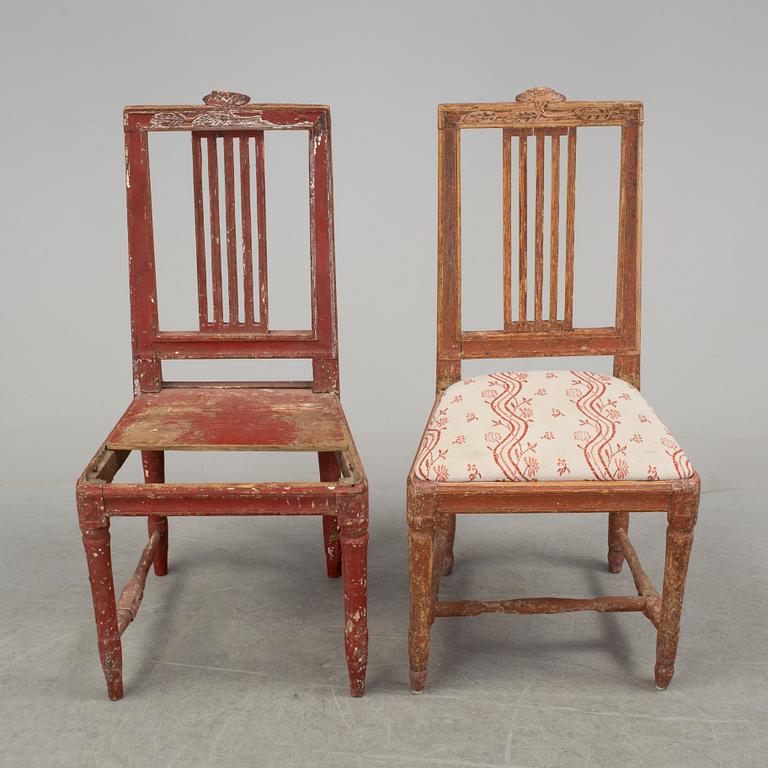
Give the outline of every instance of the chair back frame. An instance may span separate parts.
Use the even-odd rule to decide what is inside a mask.
[[[338,391],[338,364],[330,126],[330,112],[328,106],[254,104],[243,94],[215,91],[204,98],[204,105],[158,106],[128,106],[124,116],[134,393],[158,392],[163,385],[160,361],[164,359],[278,358],[301,358],[313,360],[313,389],[319,392]],[[271,330],[268,325],[268,309],[264,172],[264,130],[303,130],[308,132],[311,296],[312,328],[304,330]],[[149,133],[185,130],[191,134],[195,206],[195,225],[200,329],[192,331],[164,331],[159,328],[149,157]],[[251,230],[251,139],[255,145],[255,206],[258,213],[257,245],[258,285],[253,289],[254,263]],[[226,291],[223,282],[217,141],[223,142],[226,277]],[[208,147],[210,261],[207,261],[202,172],[202,143]],[[239,255],[236,235],[235,166],[239,166],[242,246]],[[244,317],[238,315],[237,287],[242,264]],[[258,320],[254,308],[254,292],[257,296]]]
[[[639,388],[640,356],[640,303],[642,188],[642,103],[629,101],[574,102],[548,88],[534,88],[517,95],[515,103],[441,104],[438,109],[439,161],[438,197],[439,201],[436,389],[440,391],[461,378],[461,360],[484,358],[607,355],[614,356],[614,374]],[[621,129],[620,181],[615,325],[608,327],[573,328],[573,290],[577,128],[616,125]],[[504,328],[495,330],[463,331],[461,321],[461,204],[460,153],[462,129],[502,128],[504,230],[503,234]],[[528,137],[534,138],[536,165],[535,192],[534,319],[528,319],[528,220],[527,159]],[[512,139],[518,137],[519,163],[518,319],[513,320],[512,247],[511,217],[512,197]],[[560,209],[560,137],[567,139],[567,167],[565,218],[565,268],[562,318],[558,317],[558,281]],[[551,142],[549,317],[544,317],[543,305],[544,271],[544,211],[545,139]]]

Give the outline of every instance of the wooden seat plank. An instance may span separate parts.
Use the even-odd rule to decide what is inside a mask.
[[[334,395],[301,390],[292,390],[195,388],[191,389],[167,389],[157,393],[145,393],[136,397],[107,439],[107,447],[116,450],[253,450],[344,451],[349,445],[338,400]]]

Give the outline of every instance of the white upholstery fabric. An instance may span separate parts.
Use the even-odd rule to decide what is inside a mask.
[[[638,390],[618,378],[582,371],[533,371],[486,374],[458,382],[445,389],[424,434],[416,462],[416,477],[441,482],[494,481],[641,480],[687,478],[694,473],[681,448]]]

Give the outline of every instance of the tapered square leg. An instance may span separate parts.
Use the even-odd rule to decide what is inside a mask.
[[[322,523],[323,527],[323,539],[327,573],[329,578],[337,578],[341,576],[342,570],[342,559],[340,537],[337,518],[333,515],[324,515]],[[333,452],[318,452],[320,480],[324,482],[337,482],[340,475],[337,457]]]
[[[628,533],[629,521],[629,513],[623,512],[615,512],[608,515],[609,520],[608,539],[608,565],[610,573],[618,574],[621,570],[624,562],[624,555],[618,539],[618,532],[621,530]]]
[[[118,624],[111,558],[109,518],[104,512],[100,488],[96,486],[88,488],[78,488],[77,499],[79,521],[89,574],[96,625],[99,656],[106,681],[109,698],[115,701],[123,697],[121,640]]]
[[[147,520],[148,526],[148,535],[150,536],[157,530],[160,534],[160,542],[153,564],[155,576],[166,576],[168,569],[168,520],[166,516],[149,515]],[[142,461],[145,483],[165,483],[164,451],[142,451]]]
[[[441,563],[440,576],[450,575],[453,571],[454,559],[454,546],[456,527],[456,515],[446,515],[438,519],[436,526],[439,526],[442,539],[442,550],[443,554]]]
[[[657,649],[654,675],[657,688],[666,690],[673,676],[679,638],[681,617],[688,566],[693,539],[693,530],[697,519],[699,500],[699,481],[696,477],[682,482],[679,490],[674,493],[672,507],[668,514],[664,578],[661,611],[657,637]]]
[[[339,528],[343,564],[342,568],[344,591],[345,635],[345,652],[349,675],[350,691],[353,698],[364,695],[368,653],[367,592],[368,503],[367,488],[364,492],[351,495],[341,501],[339,512]]]
[[[435,505],[434,496],[418,493],[409,486],[408,493],[409,587],[410,599],[409,630],[409,678],[412,692],[419,693],[423,690],[426,683],[431,626],[434,616],[433,577],[435,545]]]

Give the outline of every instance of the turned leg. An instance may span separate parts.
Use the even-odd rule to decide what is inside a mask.
[[[608,533],[608,565],[610,573],[616,574],[621,571],[624,561],[624,555],[618,539],[618,532],[621,530],[628,533],[629,519],[629,513],[623,512],[613,512],[608,515],[609,520]]]
[[[680,621],[688,566],[693,537],[693,531],[697,518],[699,498],[698,475],[684,482],[682,489],[673,494],[672,506],[668,514],[664,579],[660,620],[658,628],[656,662],[654,675],[657,688],[666,689],[672,679],[679,637]]]
[[[97,632],[99,654],[107,685],[110,700],[117,700],[123,697],[121,640],[118,625],[111,559],[109,517],[105,514],[99,485],[78,488],[78,514],[89,574]]]
[[[356,697],[364,695],[368,652],[367,597],[368,500],[367,489],[361,493],[349,496],[341,502],[339,512],[339,524],[341,548],[343,564],[342,570],[344,591],[345,635],[345,652],[349,675],[351,696]]]
[[[444,576],[452,574],[454,562],[454,552],[453,552],[456,528],[456,515],[451,514],[441,517],[437,523],[442,539],[442,548],[443,554],[440,575]]]
[[[409,577],[410,608],[409,623],[409,678],[412,692],[419,693],[423,691],[427,675],[431,624],[434,616],[433,583],[433,574],[435,541],[435,504],[434,497],[415,493],[409,487],[408,500]]]
[[[335,515],[324,515],[322,519],[324,548],[328,578],[338,578],[342,571],[342,558],[338,522]],[[338,462],[334,452],[318,452],[320,478],[321,482],[335,482],[340,478]]]
[[[156,576],[163,576],[167,574],[168,566],[168,517],[156,515],[148,515],[148,532],[150,536],[157,530],[160,534],[160,543],[154,561],[154,572]],[[165,483],[165,464],[163,451],[142,451],[142,460],[145,482],[150,483]]]

